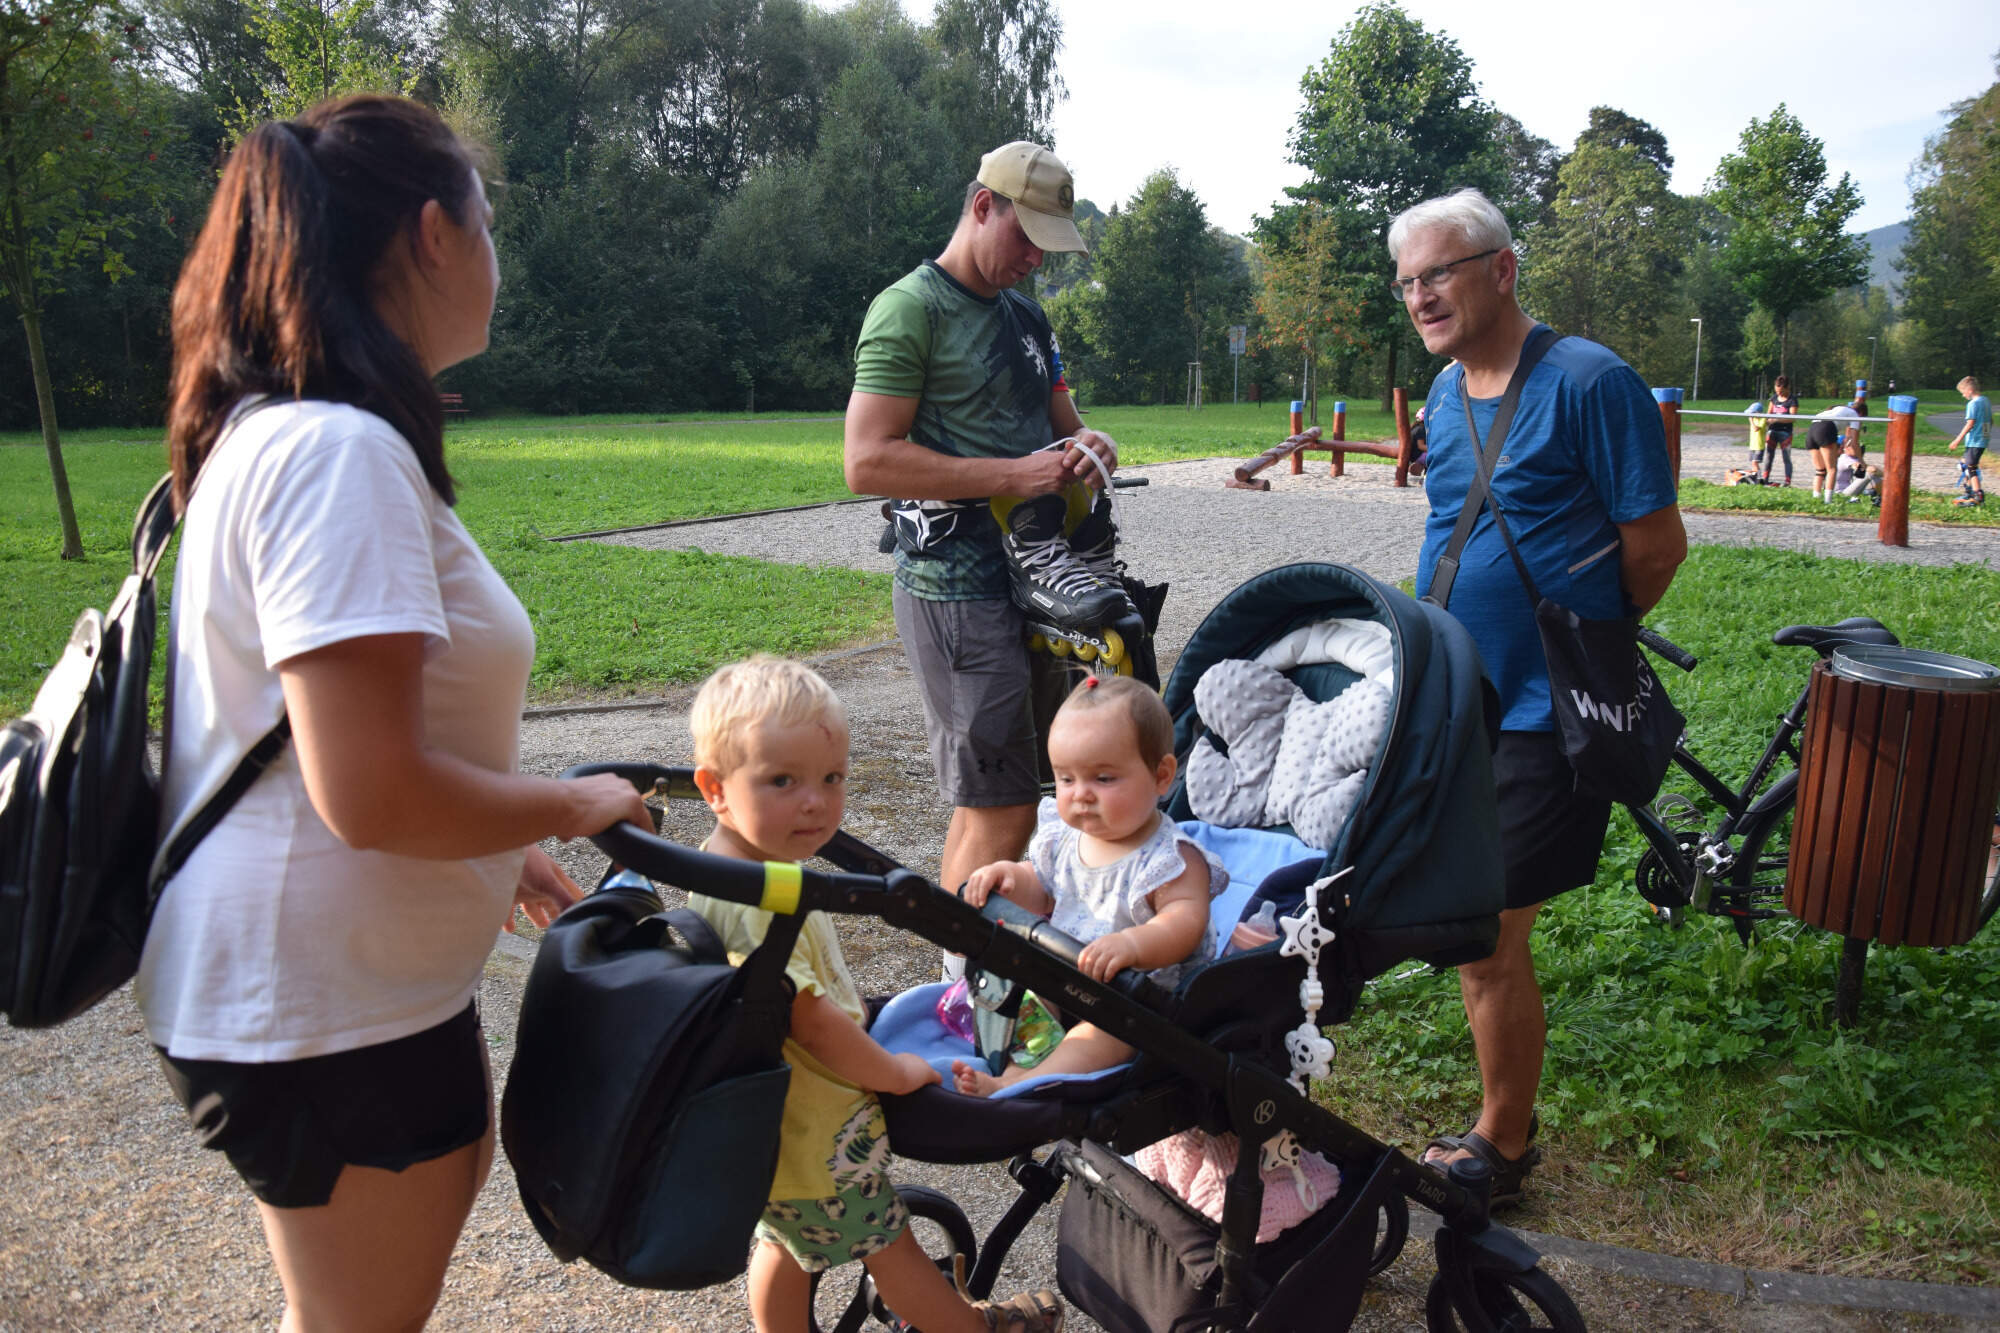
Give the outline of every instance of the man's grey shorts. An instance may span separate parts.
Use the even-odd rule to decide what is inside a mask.
[[[928,738],[941,795],[955,807],[991,807],[1036,804],[1040,794],[1036,757],[1037,740],[1030,709],[1030,670],[1021,614],[1008,600],[940,601],[917,598],[898,586],[893,593],[895,619],[905,654],[922,690]]]

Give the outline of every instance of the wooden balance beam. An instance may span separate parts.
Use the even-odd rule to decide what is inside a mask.
[[[1407,487],[1414,449],[1406,389],[1398,388],[1393,391],[1393,405],[1398,438],[1393,442],[1347,441],[1344,436],[1346,411],[1344,401],[1335,405],[1330,439],[1324,436],[1320,427],[1301,428],[1302,424],[1294,415],[1292,435],[1237,467],[1224,485],[1229,488],[1269,491],[1270,483],[1256,474],[1289,457],[1292,475],[1302,475],[1304,453],[1322,449],[1331,455],[1330,476],[1344,476],[1345,455],[1353,451],[1396,461],[1394,486]]]

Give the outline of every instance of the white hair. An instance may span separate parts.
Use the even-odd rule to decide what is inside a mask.
[[[1392,221],[1387,234],[1387,247],[1393,263],[1399,259],[1401,250],[1413,232],[1442,227],[1450,228],[1477,251],[1510,249],[1514,243],[1511,230],[1503,213],[1479,190],[1467,187],[1448,195],[1426,200],[1404,211]]]

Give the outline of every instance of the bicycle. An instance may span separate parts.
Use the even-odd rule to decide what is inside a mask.
[[[1637,891],[1667,923],[1679,926],[1687,909],[1730,920],[1746,946],[1752,941],[1755,922],[1787,916],[1783,899],[1800,759],[1798,739],[1805,722],[1808,688],[1802,688],[1742,785],[1732,788],[1688,751],[1685,735],[1677,745],[1672,760],[1723,813],[1711,827],[1701,806],[1681,792],[1662,792],[1647,806],[1626,806],[1649,845],[1634,871]],[[1872,617],[1852,617],[1828,626],[1789,625],[1772,635],[1775,645],[1810,647],[1824,660],[1842,646],[1857,644],[1899,645],[1896,635]],[[1982,929],[2000,906],[2000,840],[1988,855],[1977,920]],[[1684,671],[1692,671],[1699,661],[1654,631],[1641,628],[1639,641],[1661,658]],[[2000,839],[2000,813],[1996,813],[1995,838]]]

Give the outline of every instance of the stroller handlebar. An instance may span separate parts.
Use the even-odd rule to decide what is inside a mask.
[[[1642,625],[1636,630],[1637,641],[1669,663],[1686,672],[1692,672],[1698,664],[1698,658],[1670,641],[1656,631]]]
[[[859,893],[884,892],[890,887],[884,875],[814,871],[793,863],[747,861],[692,849],[632,823],[622,822],[591,836],[590,840],[617,864],[632,868],[652,880],[724,900],[783,914],[834,907]],[[575,765],[561,775],[565,780],[609,772],[626,778],[643,793],[657,791],[669,797],[698,798],[690,769],[630,762],[601,762]]]

